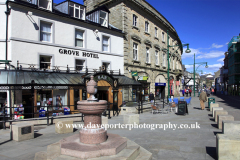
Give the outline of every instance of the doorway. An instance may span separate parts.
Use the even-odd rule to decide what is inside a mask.
[[[99,90],[96,95],[96,96],[98,99],[99,100],[104,100],[108,101],[108,91],[103,90]]]

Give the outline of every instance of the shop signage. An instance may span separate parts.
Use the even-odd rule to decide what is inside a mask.
[[[132,72],[132,76],[138,76],[138,72]]]
[[[188,110],[187,106],[186,101],[179,101],[178,104],[178,115],[185,115],[187,112],[188,114]]]
[[[146,80],[147,81],[148,80],[148,76],[140,76],[139,75],[138,80]]]
[[[155,83],[155,86],[166,86],[166,83]]]
[[[79,51],[71,50],[63,49],[59,49],[59,53],[61,54],[65,54],[70,55],[80,56],[80,52]],[[98,58],[96,59],[100,58],[98,56],[98,54],[91,53],[87,52],[82,52],[82,57],[83,57]]]

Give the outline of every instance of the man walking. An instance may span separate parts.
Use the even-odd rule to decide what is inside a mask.
[[[189,91],[190,97],[192,92],[191,88],[190,87]]]
[[[203,91],[205,90],[202,90],[199,97],[201,109],[204,110],[205,108],[205,103],[207,100],[207,96],[205,92]]]
[[[151,92],[149,96],[149,99],[151,103],[154,103],[154,94]]]
[[[183,89],[182,88],[182,94],[184,98],[184,96],[185,90]]]

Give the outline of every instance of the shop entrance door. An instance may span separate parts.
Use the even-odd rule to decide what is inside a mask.
[[[100,90],[99,90],[96,95],[96,96],[98,99],[99,100],[104,100],[108,101],[108,91]]]
[[[24,119],[27,118],[34,118],[33,115],[34,109],[33,102],[32,104],[33,100],[32,98],[31,91],[29,90],[22,90],[22,102],[24,109],[24,113],[27,113],[24,115]]]

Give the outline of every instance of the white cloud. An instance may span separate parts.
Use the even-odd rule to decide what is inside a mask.
[[[229,42],[227,42],[226,44],[227,46]]]
[[[224,65],[220,63],[217,64],[209,65],[208,64],[208,68],[205,69],[209,70],[214,71],[220,70],[218,69],[220,68]]]
[[[213,43],[211,47],[212,48],[221,48],[225,45],[220,45]]]
[[[200,51],[197,49],[190,48],[191,52],[192,53],[185,53],[185,50],[187,49],[183,48],[183,50],[182,59],[189,58],[194,56],[194,52],[196,56],[197,55],[200,54]]]
[[[218,62],[223,62],[224,58],[221,58],[216,61]]]
[[[211,51],[208,53],[204,53],[198,54],[200,55],[196,57],[196,59],[200,59],[204,58],[207,59],[212,58],[216,58],[224,55],[225,52],[223,51]]]

